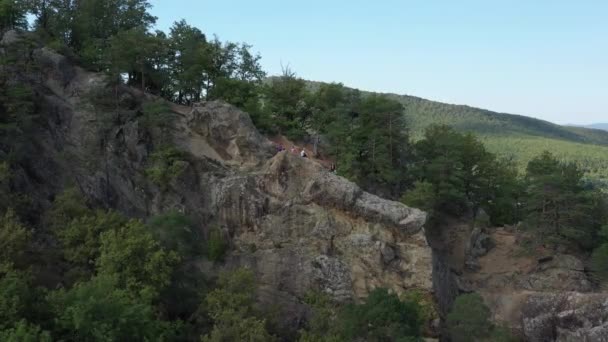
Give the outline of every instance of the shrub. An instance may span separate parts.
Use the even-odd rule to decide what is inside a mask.
[[[298,340],[300,342],[334,342],[343,341],[338,332],[336,321],[339,307],[334,303],[328,295],[318,291],[311,291],[306,294],[304,301],[305,303],[310,306],[312,310],[312,314],[308,322],[306,329],[299,331],[300,336]]]
[[[435,205],[436,198],[435,197],[435,191],[433,186],[431,183],[424,181],[416,181],[414,184],[414,188],[403,195],[401,201],[405,204],[412,207],[421,209],[431,213]]]
[[[50,333],[46,331],[42,331],[40,327],[36,325],[30,325],[27,321],[23,320],[16,324],[13,328],[2,331],[0,331],[0,341],[7,342],[51,342],[52,340]]]
[[[432,294],[419,290],[416,289],[405,292],[401,298],[406,301],[418,303],[420,307],[420,316],[423,321],[429,322],[439,317],[439,315],[436,309]]]
[[[165,249],[174,251],[184,258],[187,258],[199,255],[202,250],[202,239],[200,231],[196,229],[192,220],[185,215],[176,211],[172,211],[153,217],[147,224],[151,232],[156,239]]]
[[[31,237],[31,232],[20,223],[14,211],[10,207],[5,214],[0,217],[0,263],[11,263],[20,261],[21,258],[25,251]]]
[[[221,230],[217,228],[210,229],[209,236],[207,246],[207,255],[209,259],[215,262],[222,261],[227,251],[228,245],[222,235]]]
[[[55,316],[57,335],[64,336],[67,340],[90,341],[121,341],[154,340],[162,333],[163,323],[156,320],[153,307],[141,299],[132,296],[130,292],[121,288],[118,279],[114,276],[104,276],[93,277],[90,281],[78,284],[70,290],[59,290],[49,294],[49,301],[52,305]]]
[[[165,251],[147,230],[141,221],[132,220],[118,229],[108,231],[101,234],[100,256],[97,261],[98,274],[116,276],[122,286],[136,294],[145,294],[154,297],[170,284],[171,276],[179,259],[174,251]]]
[[[594,250],[591,257],[591,269],[594,273],[594,275],[598,280],[603,281],[608,280],[608,242],[599,247]]]
[[[453,341],[458,342],[466,342],[473,341],[477,339],[485,338],[489,336],[493,327],[489,319],[491,315],[489,308],[485,305],[481,296],[474,293],[461,295],[457,297],[450,312],[447,317],[448,330]]]
[[[346,306],[340,314],[340,319],[341,333],[342,337],[349,341],[355,340],[376,341],[404,341],[417,339],[420,335],[422,322],[420,311],[420,307],[417,303],[409,301],[401,301],[396,294],[390,293],[385,289],[379,288],[372,291],[364,304],[351,304]]]
[[[156,152],[151,155],[151,166],[145,170],[145,174],[153,183],[165,190],[169,187],[170,182],[179,176],[186,168],[188,164],[185,160],[185,156],[183,152],[169,146],[168,148],[164,148]]]
[[[127,223],[127,219],[115,212],[105,212],[100,210],[91,215],[75,218],[66,225],[57,227],[54,232],[63,246],[63,252],[65,259],[75,265],[90,269],[92,270],[96,260],[99,256],[100,243],[100,235],[104,232],[118,228]]]
[[[253,272],[245,268],[241,268],[232,272],[226,273],[222,273],[218,281],[218,287],[209,293],[206,297],[206,303],[210,317],[214,320],[214,326],[211,332],[203,337],[201,341],[210,342],[233,341],[245,341],[258,342],[275,341],[274,336],[270,335],[266,329],[266,321],[256,317],[254,308],[255,294],[256,287]]]
[[[69,188],[56,197],[51,207],[46,216],[47,223],[52,227],[62,227],[68,225],[73,219],[78,218],[92,214],[92,211],[87,207],[85,198],[77,188]]]

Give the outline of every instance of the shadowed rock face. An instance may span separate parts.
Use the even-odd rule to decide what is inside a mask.
[[[323,291],[339,301],[355,300],[365,297],[375,287],[385,287],[400,292],[413,288],[431,291],[431,252],[424,235],[425,213],[396,202],[385,200],[363,191],[354,184],[329,172],[316,162],[283,152],[274,156],[273,145],[257,131],[246,113],[222,102],[203,102],[190,107],[174,106],[175,126],[170,135],[174,146],[188,155],[181,162],[184,169],[163,187],[154,184],[144,175],[151,162],[150,156],[157,148],[158,137],[143,127],[137,107],[150,96],[126,87],[107,88],[104,77],[74,67],[65,57],[43,48],[32,53],[35,62],[41,66],[39,75],[28,81],[34,89],[43,122],[36,134],[39,146],[23,182],[23,187],[30,190],[37,202],[44,206],[69,183],[76,184],[93,202],[142,218],[171,210],[178,210],[195,218],[204,234],[212,227],[220,228],[231,247],[223,265],[215,266],[202,262],[200,271],[215,273],[218,269],[248,266],[254,270],[260,286],[259,297],[262,304],[279,308],[288,325],[297,327],[306,310],[300,303],[304,294],[311,289]],[[104,89],[110,94],[116,94],[116,108],[105,109],[95,104]],[[107,126],[106,116],[111,116],[111,125]]]

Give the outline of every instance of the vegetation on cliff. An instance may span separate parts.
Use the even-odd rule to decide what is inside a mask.
[[[188,159],[171,146],[172,115],[165,100],[186,106],[202,100],[222,99],[249,112],[260,131],[314,144],[316,153],[333,160],[339,174],[369,190],[427,210],[431,219],[429,228],[437,228],[445,217],[474,217],[484,210],[495,225],[520,223],[533,234],[532,244],[567,248],[591,256],[592,270],[603,281],[608,273],[608,199],[598,186],[583,174],[605,174],[604,146],[608,141],[604,134],[562,128],[518,116],[504,125],[502,117],[464,107],[448,115],[451,107],[356,91],[339,84],[322,84],[312,88],[287,68],[281,76],[263,83],[265,74],[250,46],[208,38],[203,32],[184,21],[176,22],[168,33],[151,30],[156,19],[148,13],[149,2],[142,0],[24,1],[0,0],[0,33],[12,29],[28,30],[27,14],[35,16],[33,30],[17,43],[4,47],[0,56],[0,295],[0,337],[4,340],[140,340],[267,341],[280,338],[265,310],[255,306],[255,275],[243,268],[210,280],[195,269],[195,261],[221,262],[230,247],[219,228],[210,229],[208,236],[202,236],[189,218],[174,211],[141,222],[90,202],[75,187],[49,200],[51,208],[31,207],[32,200],[18,185],[26,169],[28,152],[35,149],[35,130],[39,123],[37,94],[29,82],[39,74],[31,52],[33,46],[44,45],[63,54],[86,69],[106,74],[113,91],[88,95],[94,98],[98,129],[107,136],[120,117],[120,86],[129,86],[159,97],[143,104],[138,114],[147,132],[160,136],[147,163],[146,178],[163,191],[185,169]],[[429,320],[421,303],[378,288],[362,303],[337,306],[322,298],[310,299],[315,314],[299,334],[302,341],[344,341],[360,339],[372,341],[414,341],[420,338],[422,324]],[[485,339],[497,331],[483,319],[489,316],[477,297],[469,296],[458,299],[448,320],[455,339],[477,334]],[[499,150],[497,140],[511,144],[521,137],[525,157],[515,161]],[[530,148],[548,140],[562,147],[558,155]],[[436,113],[433,123],[448,123],[456,128],[409,120]],[[585,152],[564,162],[564,156],[582,145]],[[524,131],[526,136],[498,136],[506,124],[508,133]],[[483,119],[482,126],[460,118],[472,115]],[[461,131],[482,132],[482,138]]]

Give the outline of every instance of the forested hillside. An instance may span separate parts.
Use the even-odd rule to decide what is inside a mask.
[[[608,280],[608,195],[583,175],[605,176],[608,133],[554,125],[539,120],[401,96],[366,93],[337,84],[308,83],[287,68],[277,77],[267,80],[252,46],[213,38],[181,19],[166,32],[156,31],[148,0],[0,0],[0,341],[335,341],[420,341],[423,336],[448,337],[455,341],[512,341],[512,332],[489,320],[492,315],[480,296],[455,297],[471,289],[460,287],[442,251],[428,242],[451,234],[451,222],[514,227],[526,252],[537,250],[575,254],[589,264],[588,269],[574,267],[597,288]],[[272,136],[289,139],[305,153],[290,152],[269,142]],[[557,331],[553,318],[532,332]],[[332,163],[331,168],[316,162],[319,158]],[[596,326],[574,322],[592,332]]]
[[[590,129],[597,129],[601,130],[608,131],[608,123],[593,123],[595,124],[583,125],[570,125],[568,126],[577,127],[582,127]]]
[[[575,162],[593,180],[604,184],[608,176],[608,131],[602,130],[601,125],[597,127],[562,126],[530,117],[490,111],[463,105],[447,104],[407,95],[380,94],[402,104],[407,127],[412,140],[421,139],[426,128],[433,125],[442,124],[448,125],[461,132],[472,132],[482,140],[490,151],[502,157],[515,161],[522,173],[530,160],[544,151],[549,151],[563,162]],[[313,92],[324,86],[322,82],[309,81],[306,85]],[[376,94],[361,90],[361,95]]]
[[[447,124],[460,131],[474,133],[482,138],[491,152],[516,160],[521,169],[535,156],[546,150],[551,152],[563,161],[574,161],[593,178],[608,178],[608,132],[602,130],[579,127],[562,126],[530,117],[494,112],[462,105],[454,105],[441,103],[404,95],[387,95],[403,104],[405,116],[414,138],[420,137],[426,127],[433,124]]]

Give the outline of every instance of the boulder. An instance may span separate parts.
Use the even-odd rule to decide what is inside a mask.
[[[494,243],[491,237],[486,233],[481,228],[475,227],[472,231],[466,247],[465,254],[465,266],[468,270],[475,271],[479,270],[480,266],[477,260],[478,258],[487,254],[490,249],[494,247]]]
[[[519,286],[524,289],[528,290],[543,291],[569,291],[588,292],[592,290],[593,286],[588,278],[582,261],[574,256],[565,254],[559,254],[549,257],[544,257],[540,259],[534,271],[526,275],[519,280]]]

